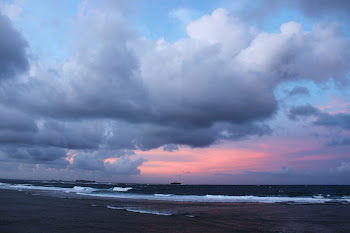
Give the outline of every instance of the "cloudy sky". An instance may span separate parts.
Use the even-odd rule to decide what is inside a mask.
[[[126,1],[57,0],[0,0],[0,178],[55,179],[73,180],[86,179],[101,181],[150,183],[168,183],[174,181],[193,184],[350,184],[350,0],[292,0],[184,1],[142,0]]]

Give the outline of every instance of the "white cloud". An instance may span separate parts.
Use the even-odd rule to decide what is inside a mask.
[[[176,19],[182,23],[182,24],[186,25],[192,21],[196,18],[200,16],[200,14],[197,10],[186,8],[178,8],[180,9],[175,9],[169,12],[169,16],[172,18]]]
[[[12,4],[8,4],[2,3],[0,1],[0,9],[2,13],[11,19],[15,19],[15,18],[19,17],[22,12],[22,10],[21,1],[16,1]]]

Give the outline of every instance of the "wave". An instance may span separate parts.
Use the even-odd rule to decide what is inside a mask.
[[[240,196],[216,195],[186,195],[164,194],[159,193],[151,194],[129,193],[127,192],[133,188],[131,187],[98,188],[94,188],[86,186],[74,186],[73,188],[69,188],[50,186],[39,186],[28,184],[18,184],[0,183],[0,189],[9,189],[22,191],[23,190],[35,190],[49,192],[49,191],[58,192],[73,193],[79,195],[87,195],[91,197],[95,197],[127,199],[164,201],[179,202],[198,202],[209,203],[213,202],[234,203],[242,203],[246,202],[255,203],[302,203],[300,204],[313,203],[318,204],[322,203],[333,202],[350,203],[350,196],[344,196],[332,197],[329,195],[319,194],[309,197],[299,197],[277,196],[256,196],[252,195]]]
[[[101,197],[115,198],[130,199],[147,200],[166,201],[183,202],[187,202],[220,203],[220,202],[225,203],[286,203],[291,202],[305,204],[320,204],[328,202],[346,202],[350,203],[350,198],[324,198],[302,197],[277,197],[267,196],[263,197],[255,196],[236,196],[214,195],[207,195],[203,196],[193,195],[157,195],[135,194],[119,194],[115,195],[108,193],[94,193],[92,194],[83,194],[85,195]]]
[[[133,189],[132,187],[124,187],[126,188],[120,187],[115,187],[111,190],[119,192],[126,192]]]
[[[174,194],[160,194],[156,193],[155,195],[154,193],[154,196],[163,197],[167,197],[174,196]]]
[[[94,191],[97,190],[90,187],[87,187],[75,186],[72,188],[57,187],[51,186],[39,186],[28,184],[6,184],[2,183],[5,184],[0,186],[1,187],[8,189],[16,190],[20,191],[25,190],[34,190],[47,191],[51,191],[71,193],[85,192],[89,193]]]
[[[37,186],[29,184],[13,184],[15,185],[8,184],[8,186],[5,186],[9,189],[12,189],[21,191],[22,190],[33,190],[50,191],[67,191],[70,189],[68,188],[55,187],[41,186]]]
[[[76,186],[74,186],[73,189],[73,191],[79,192],[83,192],[90,193],[94,191],[96,191],[98,190],[90,187]]]
[[[235,196],[215,195],[206,195],[206,198],[214,200],[218,202],[248,202],[269,203],[279,203],[286,202],[307,203],[323,203],[327,202],[336,201],[336,199],[332,199],[321,197],[323,198],[316,197],[318,198],[310,197],[272,197],[268,196],[264,197],[254,196]],[[346,201],[350,201],[350,199]]]
[[[120,207],[108,206],[106,207],[110,209],[125,210],[131,212],[139,213],[144,214],[150,214],[157,215],[170,216],[174,214],[168,211],[163,211],[149,210],[137,208],[131,207]]]

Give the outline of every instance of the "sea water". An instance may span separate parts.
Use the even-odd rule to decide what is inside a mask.
[[[246,202],[253,203],[315,203],[326,203],[333,202],[350,203],[350,186],[346,185],[186,185],[142,184],[101,183],[95,182],[54,181],[20,180],[0,180],[0,189],[9,189],[23,191],[32,191],[50,193],[58,196],[69,193],[79,196],[100,197],[111,199],[126,199],[159,201],[178,202],[200,202],[209,203],[213,202],[230,203],[242,203]]]
[[[56,209],[64,203],[70,203],[68,208],[59,208],[66,214],[62,216],[72,216],[71,206],[78,208],[74,215],[78,220],[82,210],[88,216],[95,216],[97,222],[95,227],[101,222],[106,223],[105,219],[98,220],[98,216],[113,216],[107,222],[106,229],[114,229],[114,225],[137,232],[148,230],[137,224],[147,218],[148,227],[152,229],[159,225],[159,232],[174,231],[182,231],[190,232],[189,228],[196,232],[230,232],[234,231],[243,232],[301,232],[305,231],[314,232],[349,232],[350,226],[350,186],[342,185],[186,185],[138,184],[61,181],[13,180],[0,180],[0,189],[14,190],[25,193],[23,200],[19,199],[13,203],[27,203],[24,214],[22,214],[19,223],[23,223],[28,218],[26,214],[31,205],[40,206],[52,205]],[[69,217],[64,223],[59,219],[52,218],[53,213],[47,217],[55,227],[59,223],[58,228],[66,225],[75,224]],[[89,221],[85,222],[83,217],[79,221],[82,227],[92,223]],[[3,220],[10,221],[18,220],[18,212],[14,212],[15,217]],[[57,198],[57,202],[50,198],[50,203],[46,196]],[[115,220],[123,217],[125,222]],[[170,225],[169,221],[178,225]],[[130,222],[136,223],[129,226]]]

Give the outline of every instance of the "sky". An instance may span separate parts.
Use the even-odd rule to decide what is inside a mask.
[[[0,0],[0,178],[73,180],[82,179],[110,182],[145,183],[160,183],[181,182],[185,184],[350,184],[350,1],[344,0],[280,0],[239,0],[235,1],[155,0],[110,1],[76,0]]]

